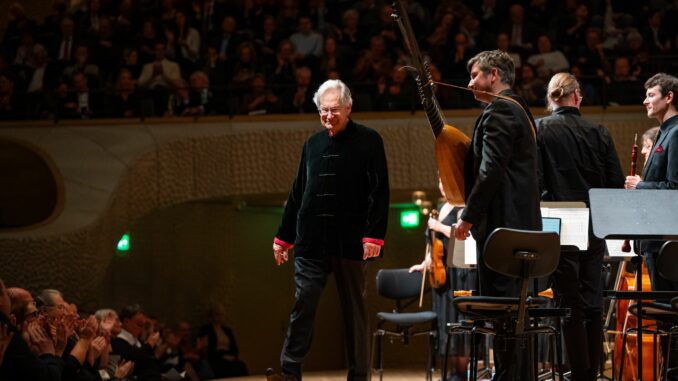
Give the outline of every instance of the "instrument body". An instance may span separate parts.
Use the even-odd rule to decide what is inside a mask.
[[[431,269],[429,273],[429,283],[431,287],[437,289],[446,285],[447,275],[444,259],[444,246],[442,240],[435,237],[435,231],[431,230],[430,233],[430,241]],[[437,219],[438,215],[438,211],[434,210],[431,213],[431,218]]]
[[[618,333],[615,338],[614,349],[614,363],[617,370],[616,375],[620,369],[621,355],[624,350],[624,373],[618,376],[620,381],[634,381],[642,377],[637,376],[638,345],[636,334],[627,334],[626,346],[622,348],[623,334],[627,328],[636,327],[637,323],[637,317],[628,312],[629,300],[618,300],[616,310],[617,321],[616,324],[616,332]],[[654,339],[652,335],[645,334],[642,336],[643,366],[642,380],[652,380],[654,377],[653,360],[653,356],[649,355],[653,352]],[[626,271],[625,266],[626,262],[622,262],[623,267],[618,291],[622,291],[627,290],[631,291],[637,289],[636,284],[636,274]],[[650,289],[650,279],[648,269],[643,261],[642,268],[642,281],[640,289],[641,291]],[[655,320],[643,319],[643,326],[652,325],[656,324]],[[658,341],[656,350],[659,358],[661,358],[661,349]],[[659,364],[657,364],[656,372],[659,372]]]

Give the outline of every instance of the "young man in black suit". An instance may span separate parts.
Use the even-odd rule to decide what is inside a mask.
[[[648,117],[656,119],[660,124],[660,130],[643,171],[642,178],[638,176],[627,176],[625,184],[625,189],[678,189],[678,111],[676,107],[676,96],[678,96],[678,78],[664,73],[659,73],[645,81],[646,97],[643,103],[647,110]],[[651,278],[652,288],[656,290],[678,290],[678,284],[666,280],[657,274],[657,270],[655,266],[656,257],[661,247],[665,241],[646,241],[641,241],[641,251],[645,258]]]

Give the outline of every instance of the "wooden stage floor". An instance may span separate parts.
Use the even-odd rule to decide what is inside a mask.
[[[386,381],[400,381],[421,380],[425,380],[425,374],[424,370],[417,370],[395,369],[391,370],[385,369],[383,379]],[[346,381],[347,370],[335,370],[337,371],[304,372],[303,377],[304,381]],[[245,377],[221,379],[218,381],[265,381],[266,379],[265,375],[262,374]],[[440,375],[438,374],[434,374],[433,380],[440,380]],[[378,377],[375,373],[373,376],[373,380],[378,381]]]

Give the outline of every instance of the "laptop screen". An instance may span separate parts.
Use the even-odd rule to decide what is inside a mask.
[[[560,235],[561,229],[561,220],[560,218],[550,217],[542,217],[542,231],[556,232],[556,233]]]

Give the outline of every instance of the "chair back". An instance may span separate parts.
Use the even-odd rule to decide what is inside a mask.
[[[678,281],[678,266],[675,264],[678,263],[678,241],[667,241],[661,247],[657,257],[656,265],[659,275],[670,281],[674,282]]]
[[[378,294],[384,297],[397,300],[413,298],[419,295],[421,287],[422,278],[422,274],[418,272],[409,273],[407,268],[401,269],[381,269],[377,272],[376,279],[376,286]]]
[[[520,278],[535,278],[549,275],[557,268],[560,254],[560,240],[558,234],[554,232],[520,230],[505,228],[497,228],[488,237],[483,254],[486,265],[494,271],[509,277]]]

